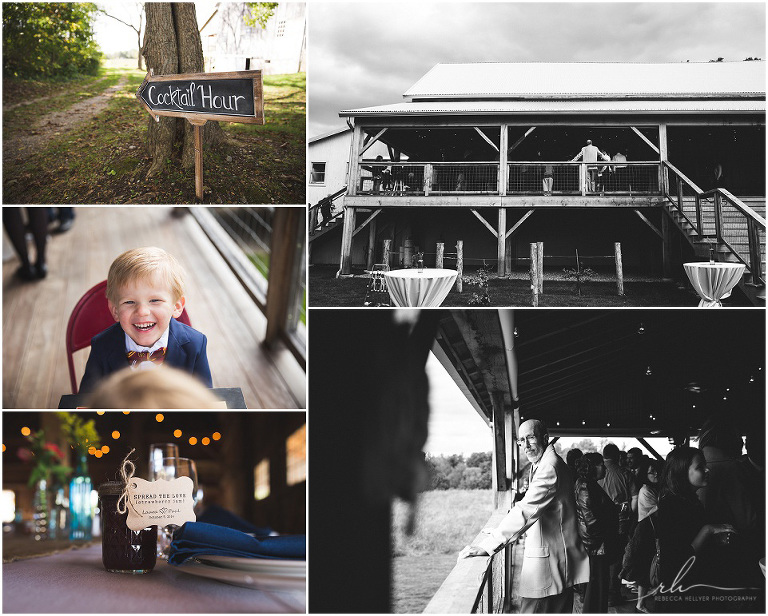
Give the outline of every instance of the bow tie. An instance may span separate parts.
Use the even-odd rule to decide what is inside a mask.
[[[148,361],[159,365],[163,363],[166,352],[166,347],[163,347],[153,352],[145,351],[130,351],[126,353],[127,359],[132,367],[137,366],[140,362]]]

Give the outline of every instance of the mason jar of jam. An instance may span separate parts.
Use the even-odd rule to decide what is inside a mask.
[[[117,505],[125,485],[123,482],[106,482],[98,487],[101,514],[102,558],[103,564],[107,571],[119,573],[142,574],[151,572],[156,562],[157,536],[157,526],[151,526],[139,531],[133,531],[126,525],[127,513],[118,512]]]

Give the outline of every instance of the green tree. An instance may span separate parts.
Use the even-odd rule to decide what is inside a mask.
[[[3,75],[10,77],[68,77],[78,74],[96,74],[100,63],[101,53],[93,37],[93,21],[97,6],[92,3],[48,3],[24,2],[24,3],[3,3]]]
[[[277,2],[250,2],[245,4],[247,4],[251,12],[250,18],[246,17],[244,19],[246,25],[253,27],[259,26],[263,29],[265,28],[268,20],[273,15],[278,4]]]

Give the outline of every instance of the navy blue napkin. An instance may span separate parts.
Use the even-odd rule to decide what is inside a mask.
[[[210,505],[198,516],[196,521],[230,528],[259,536],[270,536],[274,531],[269,527],[258,527],[243,519],[231,512],[217,505]]]
[[[175,531],[169,554],[169,564],[178,565],[191,558],[206,555],[220,555],[233,557],[306,560],[306,535],[290,535],[255,538],[236,530],[220,526],[198,522],[188,522]]]

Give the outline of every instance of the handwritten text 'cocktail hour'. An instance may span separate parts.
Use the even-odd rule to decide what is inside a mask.
[[[147,88],[147,98],[151,104],[171,106],[181,111],[191,108],[202,107],[213,110],[225,110],[237,112],[241,99],[246,100],[245,96],[231,94],[222,96],[215,94],[211,85],[191,83],[187,88],[182,88],[171,85],[165,85],[158,87],[151,85]]]

